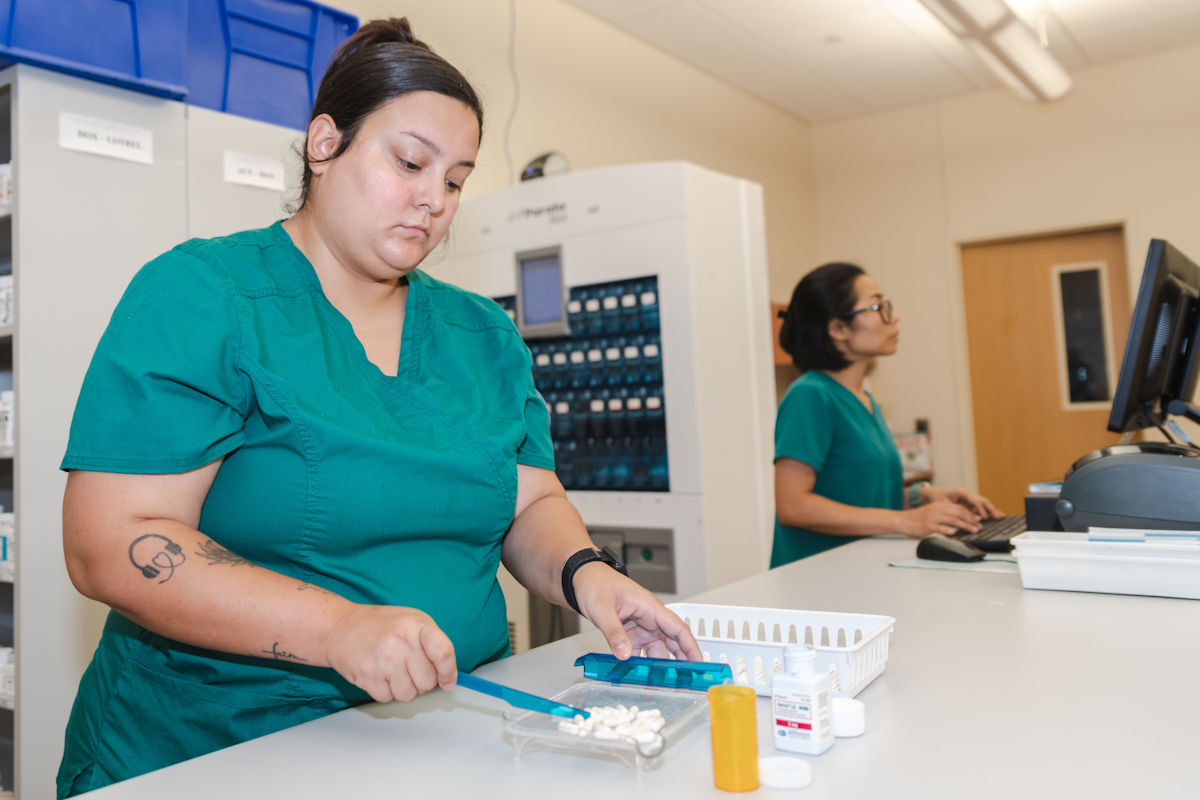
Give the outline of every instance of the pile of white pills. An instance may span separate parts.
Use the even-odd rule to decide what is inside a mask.
[[[576,715],[573,721],[561,721],[558,727],[560,731],[580,737],[611,741],[626,740],[637,745],[639,751],[646,756],[656,755],[662,750],[664,742],[660,732],[666,723],[659,709],[640,710],[637,706],[627,708],[623,704],[615,707],[591,707],[584,709],[591,715],[586,719],[581,715]]]

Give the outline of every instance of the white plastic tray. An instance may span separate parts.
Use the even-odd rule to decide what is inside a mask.
[[[783,648],[790,643],[810,644],[817,652],[818,668],[831,672],[835,697],[853,697],[885,670],[888,653],[888,642],[896,619],[886,616],[684,603],[674,603],[667,606],[683,619],[697,639],[706,660],[730,663],[737,684],[751,686],[759,696],[770,696],[773,675],[782,669]]]
[[[1085,533],[1026,532],[1012,539],[1024,588],[1158,596],[1200,600],[1200,545],[1118,542],[1091,542]]]

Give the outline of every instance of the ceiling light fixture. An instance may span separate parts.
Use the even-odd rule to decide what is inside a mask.
[[[1031,27],[1002,0],[920,0],[934,15],[964,42],[1003,83],[1021,97],[1031,102],[1048,102],[1064,96],[1074,85],[1071,77],[1047,50]]]

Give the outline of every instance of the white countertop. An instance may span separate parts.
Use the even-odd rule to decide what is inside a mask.
[[[792,796],[806,800],[870,798],[1078,799],[1200,798],[1200,759],[1196,755],[1196,722],[1200,717],[1200,601],[1024,590],[1017,575],[890,568],[888,562],[913,557],[913,541],[863,540],[691,599],[697,602],[891,615],[896,619],[886,671],[857,697],[866,704],[866,733],[813,758],[814,783],[799,793],[759,789],[753,796]],[[666,750],[658,769],[637,774],[614,762],[531,751],[518,760],[500,734],[503,702],[459,688],[450,694],[437,690],[409,704],[365,705],[99,790],[95,800],[232,800],[236,798],[499,798],[730,797],[713,786],[707,724]],[[592,631],[480,668],[475,674],[548,697],[565,689],[581,677],[574,658],[588,652],[607,652],[601,635]],[[769,699],[759,698],[760,754],[775,755],[769,728]]]

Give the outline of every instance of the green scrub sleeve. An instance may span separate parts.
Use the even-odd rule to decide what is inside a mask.
[[[135,276],[118,305],[97,348],[82,387],[73,418],[67,452],[60,468],[136,474],[180,473],[204,466],[244,444],[243,423],[249,409],[249,391],[238,368],[239,330],[228,288],[209,266],[184,252],[172,251],[147,264]]]
[[[544,469],[555,470],[553,446],[550,431],[550,419],[548,407],[542,395],[536,390],[532,373],[529,373],[524,412],[526,427],[526,435],[518,449],[516,459],[517,463]]]
[[[827,397],[818,387],[804,384],[795,384],[787,393],[778,410],[775,434],[775,459],[790,458],[806,463],[819,473],[824,465],[832,445],[833,426]]]

